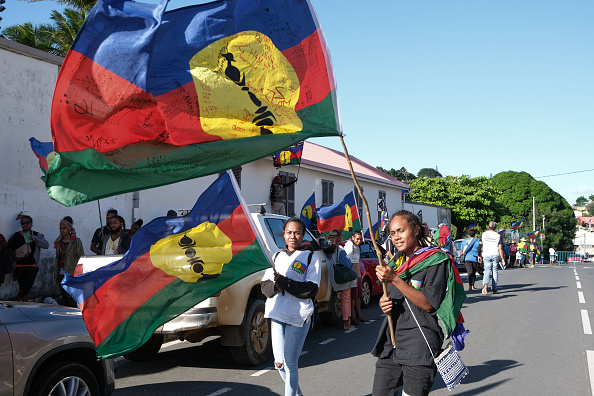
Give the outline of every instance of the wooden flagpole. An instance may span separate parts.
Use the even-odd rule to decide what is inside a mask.
[[[351,174],[354,183],[359,193],[359,195],[362,199],[365,207],[368,223],[371,227],[372,222],[368,205],[366,198],[365,198],[356,178],[350,158],[342,135],[340,135],[340,138]],[[392,321],[392,316],[389,314],[387,315],[390,332],[392,344],[395,349],[395,345],[396,347],[394,329]],[[372,242],[377,254],[379,265],[385,266],[384,262],[381,259],[382,255],[378,245],[374,237],[372,237]],[[383,283],[383,293],[387,298],[387,287],[386,283]]]

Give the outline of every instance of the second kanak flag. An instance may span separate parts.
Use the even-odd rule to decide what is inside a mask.
[[[340,135],[335,84],[326,44],[311,4],[308,0],[248,0],[218,1],[166,11],[167,0],[155,4],[118,0],[99,0],[87,18],[61,68],[53,97],[51,123],[56,158],[47,174],[46,187],[51,198],[69,206],[117,194],[163,185],[219,172],[266,156],[311,137]]]
[[[90,335],[95,343],[98,357],[105,358],[123,355],[143,345],[158,327],[186,311],[200,302],[250,274],[269,267],[269,263],[261,248],[252,226],[249,213],[242,204],[232,177],[227,171],[203,193],[190,213],[182,217],[160,217],[142,227],[134,236],[130,249],[123,258],[98,270],[75,277],[67,276],[63,283],[64,288],[79,304]]]

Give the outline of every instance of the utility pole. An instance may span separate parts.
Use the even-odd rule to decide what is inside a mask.
[[[533,197],[533,226],[532,230],[533,230],[537,229],[535,227],[535,197]]]

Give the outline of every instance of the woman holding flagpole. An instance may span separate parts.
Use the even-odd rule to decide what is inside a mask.
[[[310,246],[303,246],[302,241],[306,232],[306,225],[301,219],[293,217],[286,222],[283,229],[283,234],[286,244],[285,248],[273,257],[274,266],[266,271],[261,284],[263,293],[267,298],[265,310],[265,317],[271,319],[271,333],[273,353],[276,367],[285,384],[285,396],[302,395],[298,380],[298,362],[310,324],[311,317],[314,312],[314,307],[312,299],[317,293],[321,276],[319,264],[317,257]]]
[[[439,325],[436,313],[447,296],[446,291],[450,284],[448,268],[452,266],[450,257],[443,249],[428,246],[425,236],[425,228],[416,215],[407,211],[400,211],[392,215],[390,222],[390,237],[398,250],[398,260],[394,259],[399,265],[397,269],[387,266],[376,266],[376,273],[379,280],[388,284],[388,296],[380,297],[380,306],[383,312],[392,316],[395,330],[395,348],[392,344],[386,319],[382,326],[372,354],[377,357],[372,396],[394,395],[399,388],[403,388],[402,395],[428,395],[433,383],[437,369],[431,352],[418,326],[420,326],[432,350],[437,353],[441,351],[444,335]],[[457,307],[458,312],[452,312],[454,325],[459,311]]]

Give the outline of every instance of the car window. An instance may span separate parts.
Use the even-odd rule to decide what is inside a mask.
[[[283,234],[283,227],[286,221],[285,219],[275,218],[266,218],[265,221],[266,226],[269,232],[273,237],[276,245],[279,249],[283,249],[286,245]],[[321,249],[318,243],[308,230],[306,233],[302,242],[303,245],[310,246],[315,250]]]
[[[273,237],[276,245],[280,249],[284,248],[285,244],[283,233],[283,228],[285,221],[284,219],[276,218],[266,218],[265,221],[266,226],[269,232]]]
[[[360,257],[363,258],[368,259],[373,258],[377,258],[377,256],[375,250],[372,245],[368,243],[363,243],[365,244],[360,245]]]

